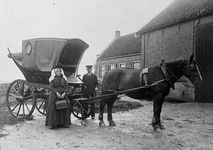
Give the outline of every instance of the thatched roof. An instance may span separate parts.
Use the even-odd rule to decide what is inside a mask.
[[[137,32],[135,33],[140,34],[141,34],[161,28],[171,25],[181,22],[183,22],[192,19],[202,16],[208,15],[213,13],[213,0],[176,0],[171,4],[164,10],[152,20],[141,29]]]

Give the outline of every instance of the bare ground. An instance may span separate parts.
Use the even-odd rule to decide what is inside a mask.
[[[114,120],[118,126],[112,127],[107,126],[105,127],[99,127],[98,125],[99,121],[88,118],[87,120],[80,120],[72,116],[72,125],[68,128],[63,128],[56,130],[51,130],[47,127],[44,126],[45,116],[42,115],[35,111],[33,114],[35,116],[33,120],[27,121],[14,120],[13,125],[4,125],[1,129],[1,141],[1,150],[49,150],[51,149],[64,150],[138,150],[144,149],[145,150],[213,150],[213,104],[205,103],[177,103],[165,102],[163,106],[162,115],[162,121],[166,128],[166,130],[159,132],[154,132],[150,124],[152,117],[152,102],[146,101],[137,101],[123,96],[120,101],[129,101],[138,102],[144,106],[127,111],[117,111],[113,114]],[[104,116],[106,124],[106,112]],[[98,115],[96,114],[96,119]]]

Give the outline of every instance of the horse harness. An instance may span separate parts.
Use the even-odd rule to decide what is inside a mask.
[[[167,81],[173,89],[175,89],[174,84],[172,84],[169,78],[169,77],[166,66],[165,65],[165,61],[163,60],[161,60],[160,67],[164,77],[165,78],[161,80],[156,82],[156,83],[160,83],[164,81]],[[144,80],[145,86],[145,87],[148,86],[148,69],[150,68],[146,68],[142,70],[141,69],[139,78],[140,84],[141,87],[142,85],[142,79]]]

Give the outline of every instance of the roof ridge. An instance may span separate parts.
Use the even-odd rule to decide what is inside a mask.
[[[99,55],[97,59],[101,59],[111,57],[115,57],[123,55],[127,55],[131,54],[138,53],[138,51],[140,51],[141,40],[140,38],[135,36],[135,33],[131,33],[129,34],[115,38],[113,40]]]
[[[173,2],[162,11],[155,17],[138,31],[137,30],[136,34],[141,34],[161,28],[180,22],[187,21],[197,17],[203,16],[209,14],[211,14],[213,11],[213,1],[211,0],[201,0],[203,1],[197,0],[176,0]]]

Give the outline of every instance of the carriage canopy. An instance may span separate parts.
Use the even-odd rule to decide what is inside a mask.
[[[37,38],[35,39],[31,39],[22,41],[22,64],[24,68],[37,71],[48,72],[58,63],[60,62],[64,67],[67,73],[74,73],[77,69],[82,57],[84,52],[89,46],[88,44],[83,41],[79,39],[75,39],[43,38]]]

